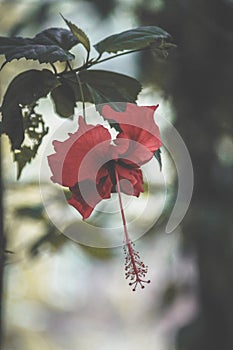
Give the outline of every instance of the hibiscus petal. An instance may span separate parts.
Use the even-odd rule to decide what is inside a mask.
[[[77,209],[82,216],[84,220],[88,218],[91,214],[95,207],[101,200],[105,199],[110,198],[111,194],[112,183],[109,175],[99,178],[99,182],[96,186],[96,183],[90,180],[86,180],[79,183],[70,189],[72,193],[72,197],[68,201],[68,203]]]
[[[120,112],[116,111],[110,107],[110,105],[105,104],[102,109],[102,114],[105,119],[109,120],[113,120],[120,124],[122,123],[136,126],[147,130],[152,132],[154,131],[150,128],[154,128],[154,126],[156,126],[155,131],[157,132],[158,128],[154,121],[154,113],[156,109],[157,109],[159,105],[149,106],[139,106],[135,104],[129,103],[126,104],[126,109],[124,112]],[[157,134],[155,135],[159,136],[161,135]]]
[[[79,117],[79,126],[78,131],[73,134],[69,134],[69,138],[63,142],[55,141],[53,143],[56,152],[48,157],[48,161],[52,174],[51,180],[64,186],[73,187],[78,182],[88,179],[94,181],[101,166],[105,161],[104,157],[109,157],[109,153],[111,153],[112,144],[110,146],[111,136],[108,130],[101,125],[86,125],[82,117]]]
[[[115,120],[119,124],[121,131],[117,136],[117,140],[115,142],[118,146],[117,150],[119,158],[121,156],[126,158],[139,165],[141,165],[149,161],[153,156],[154,152],[162,146],[159,129],[154,120],[154,112],[158,106],[138,106],[134,104],[127,103],[127,107],[125,112],[117,112],[107,105],[104,106],[102,112],[103,116],[107,119]]]
[[[118,158],[120,158],[124,163],[129,164],[133,164],[137,166],[138,167],[144,164],[150,160],[153,156],[153,152],[152,152],[145,146],[141,143],[127,138],[130,136],[125,133],[123,135],[123,132],[115,142],[118,145],[117,150],[123,150],[124,148],[124,152],[120,153],[118,152]]]

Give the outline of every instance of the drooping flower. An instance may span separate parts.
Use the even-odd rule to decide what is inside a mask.
[[[142,280],[147,270],[145,266],[140,260],[138,254],[132,247],[131,241],[128,235],[121,198],[121,192],[138,197],[143,190],[143,178],[140,166],[149,161],[153,156],[154,152],[160,148],[161,144],[159,130],[154,121],[154,112],[157,106],[149,107],[141,107],[128,103],[125,112],[117,112],[107,105],[103,107],[102,114],[106,120],[113,120],[117,123],[119,132],[115,140],[112,139],[108,129],[99,124],[95,126],[86,124],[83,118],[79,116],[79,128],[75,133],[69,134],[69,138],[62,142],[56,141],[52,142],[56,152],[48,157],[48,161],[52,174],[51,179],[52,181],[70,189],[72,196],[67,202],[77,209],[85,220],[88,218],[97,204],[104,199],[110,198],[111,193],[117,192],[118,194],[125,233],[125,244],[128,249],[128,256],[127,261],[131,260],[131,268],[127,267],[127,278],[130,277],[133,281],[129,284],[134,286],[134,291],[139,283],[143,287],[143,283],[148,281]]]
[[[76,133],[70,134],[68,139],[62,142],[54,141],[53,144],[56,152],[48,157],[48,161],[52,172],[51,180],[56,183],[69,188],[72,194],[72,198],[68,202],[80,212],[84,219],[89,217],[97,203],[110,197],[112,192],[116,192],[116,186],[115,171],[117,171],[120,180],[129,180],[122,182],[121,191],[127,194],[137,196],[143,191],[143,178],[140,166],[149,161],[153,156],[153,154],[161,145],[160,137],[158,128],[153,119],[153,109],[146,107],[141,107],[131,104],[127,104],[127,108],[125,112],[117,112],[113,110],[108,106],[104,106],[102,114],[107,119],[113,119],[119,124],[121,131],[112,145],[111,135],[107,129],[101,125],[87,125],[84,121],[82,117],[79,117],[79,127]]]

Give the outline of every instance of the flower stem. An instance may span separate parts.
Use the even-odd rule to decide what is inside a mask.
[[[86,116],[85,105],[85,101],[82,85],[81,81],[78,75],[78,74],[79,73],[75,74],[75,78],[78,84],[80,91],[81,98],[82,102],[83,116],[85,123],[86,121]],[[69,68],[72,72],[76,72],[75,71],[72,67],[69,61],[67,61],[67,64]]]
[[[141,279],[144,278],[148,270],[148,267],[144,265],[144,263],[140,260],[139,253],[133,249],[132,243],[130,239],[128,231],[127,226],[122,200],[121,193],[119,178],[117,171],[115,170],[116,183],[119,202],[122,220],[124,229],[125,239],[125,243],[124,249],[126,256],[126,260],[125,271],[126,279],[130,278],[131,282],[128,284],[133,287],[133,291],[135,291],[137,287],[138,284],[140,284],[142,288],[146,287],[142,284],[145,283],[150,283],[150,280],[145,280]]]
[[[77,81],[80,89],[80,91],[82,102],[83,113],[83,117],[86,123],[86,119],[85,104],[85,100],[83,91],[82,86],[82,85],[81,81],[77,72],[76,77]]]

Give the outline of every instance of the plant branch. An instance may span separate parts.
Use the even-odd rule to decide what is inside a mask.
[[[54,74],[57,75],[58,73],[56,67],[53,63],[50,63],[51,66],[54,71]]]
[[[90,51],[88,51],[87,54],[87,56],[85,64],[88,64],[90,55]]]
[[[133,53],[139,52],[145,50],[152,49],[150,48],[145,48],[143,49],[136,49],[134,50],[121,52],[120,54],[115,54],[117,55],[111,56],[100,60],[96,59],[98,60],[92,62],[92,66],[93,65],[105,62],[118,57]]]
[[[142,51],[151,50],[151,48],[150,47],[146,47],[148,48],[136,49],[134,50],[121,52],[120,54],[115,54],[117,55],[112,56],[99,60],[102,56],[103,55],[99,55],[96,60],[91,59],[87,62],[81,66],[74,69],[72,68],[70,69],[74,72],[78,72],[89,68],[97,64],[105,62],[113,59],[119,57],[129,54],[138,52]],[[57,76],[62,76],[68,73],[66,72],[68,71],[64,71],[62,72],[57,74]],[[69,66],[70,68],[70,63]]]

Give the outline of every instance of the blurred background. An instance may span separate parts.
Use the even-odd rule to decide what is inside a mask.
[[[61,1],[31,0],[19,1],[0,1],[0,35],[5,36],[25,36],[32,37],[41,30],[51,27],[65,27],[59,13],[76,24],[88,34],[93,44],[106,36],[141,25],[158,25],[170,33],[178,47],[165,60],[154,56],[152,52],[130,55],[107,62],[96,68],[111,70],[136,77],[143,83],[144,88],[138,99],[141,104],[160,103],[160,113],[174,124],[187,146],[193,163],[195,180],[193,198],[188,212],[179,228],[170,235],[165,234],[165,226],[177,189],[175,169],[166,151],[162,150],[163,171],[168,179],[167,200],[163,213],[155,225],[135,244],[142,258],[149,267],[149,277],[153,282],[142,291],[132,292],[124,279],[124,256],[121,248],[107,249],[90,248],[73,242],[59,232],[47,216],[41,200],[39,181],[40,163],[50,138],[46,136],[38,158],[25,168],[20,180],[16,182],[16,172],[7,138],[2,136],[5,228],[8,241],[8,251],[5,272],[5,288],[3,298],[5,322],[4,350],[71,350],[108,349],[137,350],[141,349],[176,350],[233,350],[233,228],[232,214],[233,170],[233,148],[232,129],[233,97],[233,0],[117,0]],[[37,63],[22,60],[7,65],[0,75],[0,84],[1,97],[13,76],[30,67],[38,67]],[[154,210],[164,209],[159,199],[164,190],[158,165],[154,163],[156,178],[148,180],[154,191],[144,194],[155,197]],[[39,107],[50,130],[58,123],[65,122],[53,113],[51,103],[43,100]],[[59,199],[58,189],[49,182],[43,184],[53,203]]]

